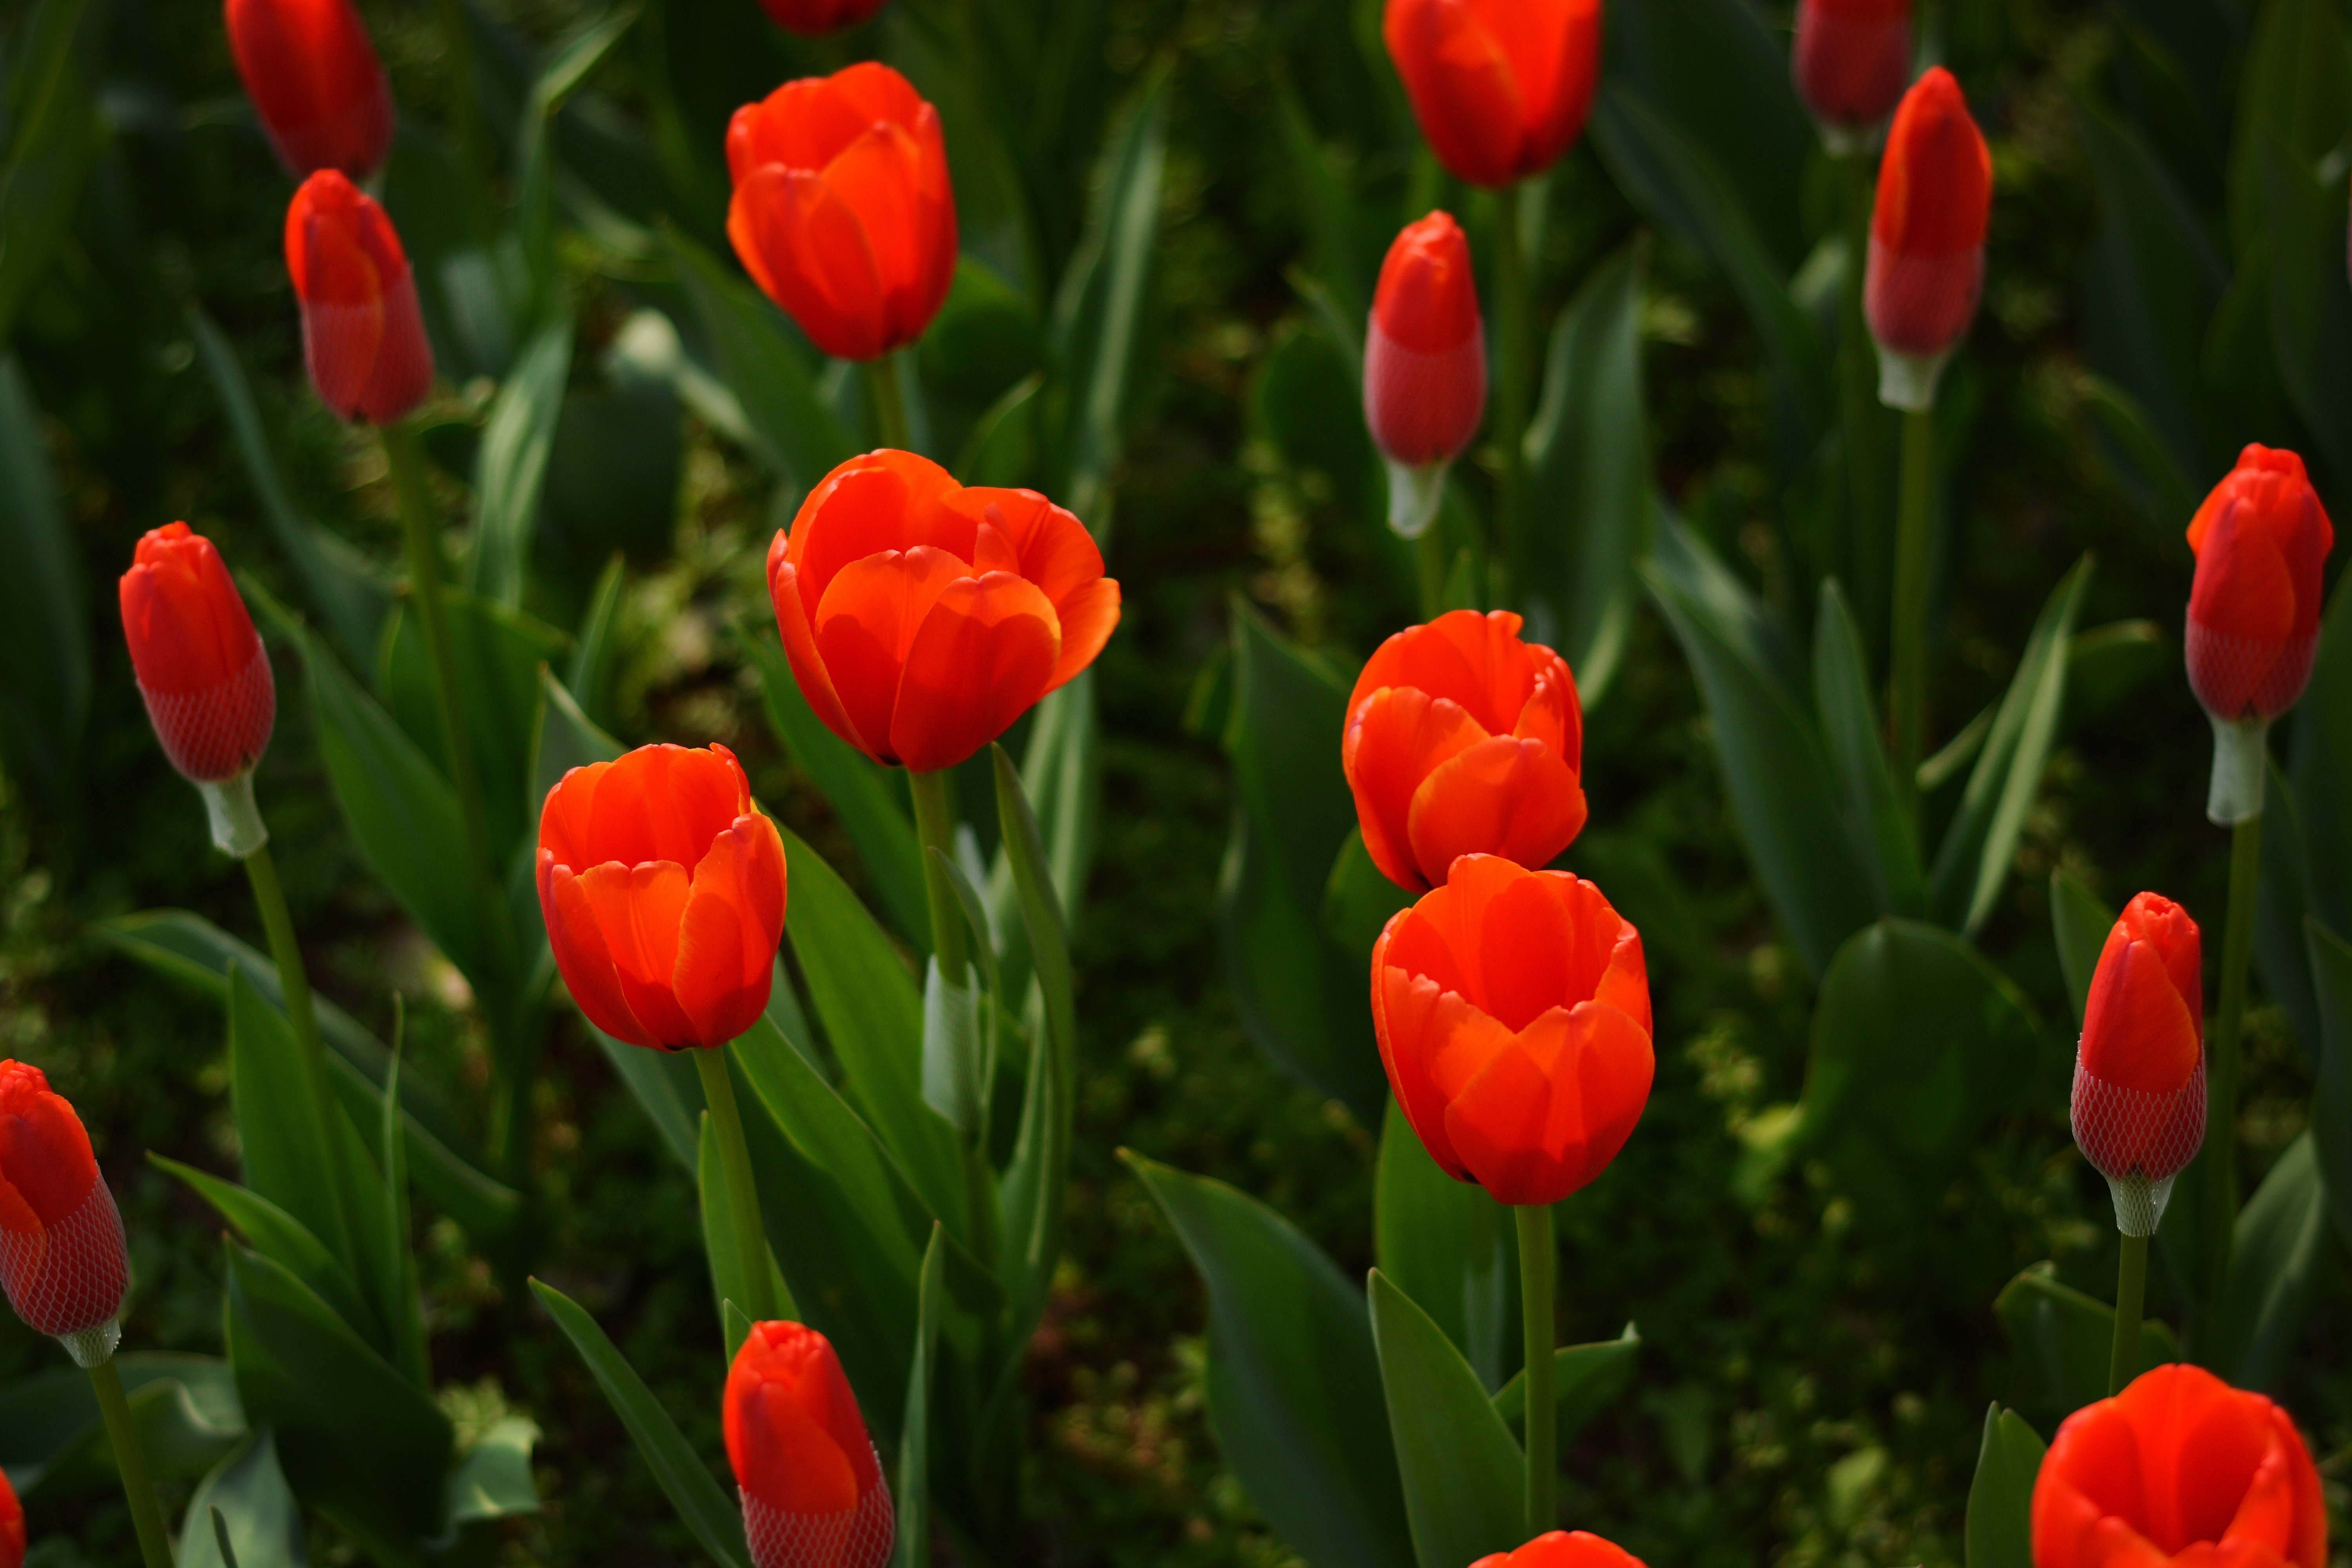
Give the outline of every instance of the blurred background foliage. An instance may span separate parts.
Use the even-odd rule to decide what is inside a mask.
[[[2156,886],[2220,929],[2228,839],[2201,820],[2208,729],[2176,667],[2189,507],[2249,437],[2303,448],[2339,518],[2352,492],[2352,366],[2314,361],[2303,310],[2347,305],[2270,267],[2282,234],[2340,255],[2352,73],[2336,0],[1921,0],[1922,34],[1960,77],[1992,143],[1998,175],[1985,307],[1953,383],[1936,711],[1969,714],[1998,698],[2048,588],[2086,550],[2099,556],[2081,624],[2153,620],[2166,655],[2105,691],[2081,689],[1980,943],[2039,1015],[2036,1108],[2004,1119],[1939,1202],[1925,1254],[1885,1255],[1816,1164],[1743,1181],[1742,1152],[1802,1087],[1813,987],[1749,873],[1692,679],[1664,623],[1645,605],[1585,737],[1591,826],[1570,855],[1644,931],[1658,1012],[1658,1089],[1625,1155],[1564,1210],[1566,1342],[1642,1333],[1636,1382],[1568,1448],[1565,1511],[1658,1564],[1953,1564],[1986,1402],[2016,1404],[2046,1432],[2061,1407],[2000,1332],[1993,1295],[2031,1263],[2103,1298],[2115,1264],[2105,1187],[2074,1152],[2063,1108],[2072,1013],[2051,939],[2050,873],[2070,871],[2111,905]],[[1370,1264],[1373,1128],[1276,1070],[1246,1040],[1219,952],[1214,912],[1233,794],[1218,732],[1230,616],[1246,605],[1344,670],[1412,615],[1410,570],[1387,533],[1350,368],[1303,276],[1358,320],[1385,231],[1337,235],[1300,169],[1319,164],[1383,214],[1463,201],[1404,142],[1369,0],[1087,0],[1060,9],[1032,68],[1054,90],[943,100],[946,117],[996,116],[1018,158],[954,166],[970,267],[917,364],[948,453],[1047,352],[1039,310],[1080,250],[1104,128],[1164,80],[1169,138],[1150,304],[1107,553],[1128,612],[1098,669],[1103,790],[1098,853],[1075,932],[1083,1035],[1070,1248],[1032,1352],[1024,1560],[1045,1564],[1274,1565],[1292,1561],[1223,1469],[1202,1412],[1202,1290],[1117,1148],[1225,1179],[1293,1217],[1352,1274]],[[80,1105],[129,1220],[138,1279],[129,1339],[145,1347],[219,1349],[218,1221],[143,1152],[226,1173],[236,1163],[217,1008],[108,948],[92,922],[157,904],[189,908],[255,940],[241,879],[153,744],[114,625],[112,582],[141,531],[183,517],[281,599],[302,597],[202,359],[201,310],[244,363],[298,507],[373,556],[396,552],[394,506],[378,447],[338,425],[310,394],[279,244],[287,186],[244,103],[211,0],[115,0],[88,53],[99,111],[82,195],[37,271],[0,274],[22,398],[54,468],[72,552],[47,599],[25,577],[0,586],[13,625],[59,616],[87,629],[87,710],[70,766],[14,765],[0,791],[0,1049],[41,1063]],[[856,878],[846,832],[772,736],[733,623],[765,621],[762,547],[798,494],[696,385],[715,348],[641,312],[694,321],[664,232],[726,256],[708,155],[736,104],[872,48],[919,67],[957,6],[902,0],[860,35],[808,46],[769,27],[749,0],[671,0],[604,58],[557,120],[560,285],[577,323],[529,605],[572,626],[614,550],[630,561],[609,666],[583,701],[622,741],[726,742],[782,819]],[[1797,625],[1812,604],[1787,526],[1808,479],[1770,342],[1696,232],[1636,210],[1598,132],[1552,177],[1538,289],[1547,317],[1627,242],[1649,234],[1639,318],[1658,487],[1687,524]],[[561,1015],[525,1120],[539,1270],[596,1313],[706,1454],[719,1447],[694,1188],[570,1013]],[[596,1389],[527,1297],[425,1205],[422,1264],[436,1372],[461,1433],[517,1412],[539,1423],[541,1513],[499,1526],[499,1562],[618,1565],[690,1560],[695,1552]],[[469,989],[362,868],[340,824],[287,649],[276,642],[282,702],[260,785],[316,984],[381,1035],[403,994],[412,1058],[489,1130],[492,1046]],[[1836,180],[1792,102],[1718,99],[1669,68],[1673,111],[1729,148],[1766,264],[1806,310],[1833,308],[1807,267],[1836,226]],[[495,383],[519,348],[481,300],[513,284],[421,268],[444,372],[426,440],[448,500],[460,500]],[[2334,1268],[2281,1394],[2326,1460],[2337,1563],[2352,1560],[2352,1270]],[[2314,1071],[2284,1010],[2257,992],[2241,1142],[2247,1191],[2301,1131]],[[404,112],[447,124],[451,79],[429,5],[362,0]],[[473,38],[510,117],[532,58],[592,9],[577,0],[478,0]],[[414,255],[443,255],[478,224],[411,125],[385,194]],[[33,1505],[41,1568],[128,1561],[130,1521],[103,1493]],[[2328,174],[2332,207],[2230,162],[2278,144]],[[0,1323],[0,1378],[50,1365],[53,1346]],[[33,6],[4,0],[0,69],[20,68]],[[1783,49],[1788,7],[1723,0]],[[80,699],[65,678],[30,699],[69,719]],[[2242,91],[2267,58],[2292,93]],[[1611,54],[1673,42],[1663,22]],[[2150,1312],[2179,1319],[2160,1269]],[[1066,499],[1103,529],[1101,493]]]

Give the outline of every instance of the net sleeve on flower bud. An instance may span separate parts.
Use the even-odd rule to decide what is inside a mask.
[[[1954,347],[1967,331],[1978,307],[1985,272],[1983,246],[1940,252],[1907,252],[1894,248],[1874,235],[1869,245],[1865,286],[1865,305],[1871,334],[1881,347],[1920,357],[1940,354]]]
[[[2073,1132],[2086,1160],[2108,1180],[2119,1230],[2130,1237],[2152,1236],[2168,1200],[2175,1176],[2193,1159],[2202,1142],[2206,1123],[2207,1089],[2204,1061],[2180,1089],[2166,1094],[2127,1089],[2084,1070],[2078,1053],[2070,1106]]]
[[[2185,622],[2184,656],[2190,684],[2201,705],[2217,719],[2231,721],[2255,716],[2267,720],[2281,716],[2299,700],[2312,674],[2317,646],[2317,633],[2277,641],[2236,636],[2212,629],[2192,616]]]
[[[105,1182],[100,1178],[79,1206],[56,1224],[26,1230],[0,1228],[0,1285],[16,1314],[33,1329],[64,1341],[79,1363],[90,1366],[110,1355],[120,1335],[117,1322],[127,1285],[127,1245],[118,1208]]]
[[[263,646],[257,637],[250,658],[236,675],[209,688],[187,692],[159,691],[141,683],[140,689],[156,734],[173,768],[197,784],[218,783],[250,769],[266,751],[275,722],[274,677]]]
[[[1473,331],[1454,348],[1434,351],[1413,349],[1391,335],[1375,320],[1370,325],[1366,342],[1364,406],[1368,425],[1383,456],[1414,467],[1451,461],[1469,444],[1484,416],[1488,376],[1482,334]]]
[[[887,1483],[877,1476],[874,1486],[863,1493],[853,1508],[832,1512],[801,1512],[776,1508],[759,1500],[739,1487],[747,1541],[755,1568],[883,1568],[895,1543],[896,1514]]]

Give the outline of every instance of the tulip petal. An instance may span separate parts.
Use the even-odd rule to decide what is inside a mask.
[[[670,987],[677,967],[681,921],[691,884],[685,868],[670,861],[628,866],[611,861],[592,868],[575,879],[608,949],[622,997],[653,1043],[673,1047],[694,1041],[695,1030]]]
[[[695,870],[682,915],[673,989],[703,1046],[718,1046],[736,1037],[752,1026],[769,1001],[785,903],[785,861],[778,831],[763,815],[746,814],[715,838]]]
[[[299,292],[308,367],[321,400],[345,419],[357,415],[365,400],[385,331],[383,289],[375,265],[350,226],[324,214],[314,214],[305,226],[305,262]]]
[[[633,1045],[655,1047],[661,1043],[635,1016],[622,988],[610,951],[588,892],[567,866],[551,865],[551,852],[541,849],[542,910],[554,957],[576,1004],[591,1023],[609,1036]]]
[[[1414,850],[1411,816],[1419,784],[1440,766],[1489,739],[1489,734],[1462,705],[1410,684],[1366,693],[1355,709],[1343,744],[1343,765],[1357,806],[1367,851],[1382,874],[1408,891],[1423,892],[1444,879],[1444,866],[1433,876]]]
[[[2145,1094],[2164,1095],[2178,1091],[2196,1071],[2200,1054],[2200,1026],[2176,986],[2160,952],[2152,943],[2129,940],[2119,925],[2102,954],[2086,1005],[2081,1047],[2083,1070],[2111,1084]]]
[[[1406,832],[1416,865],[1431,882],[1442,879],[1455,858],[1467,853],[1491,853],[1529,868],[1542,867],[1566,849],[1586,821],[1586,803],[1577,775],[1549,746],[1501,735],[1479,742],[1433,768],[1412,794]]]
[[[892,339],[915,312],[917,299],[927,280],[917,194],[921,152],[913,136],[903,126],[877,120],[824,167],[824,184],[854,215],[877,283],[885,336]]]
[[[729,234],[748,270],[823,351],[842,359],[873,359],[884,349],[883,284],[854,209],[815,173],[772,163],[757,166],[735,187],[728,221]]]
[[[743,1471],[768,1482],[761,1502],[793,1514],[835,1514],[856,1508],[859,1494],[856,1473],[842,1447],[824,1426],[810,1419],[793,1388],[774,1382],[747,1392],[744,1397],[751,1407],[742,1415]]]
[[[777,563],[771,583],[771,595],[784,651],[799,689],[814,713],[828,729],[858,750],[879,760],[880,746],[864,738],[848,718],[830,674],[817,650],[802,595],[800,574],[790,562]]]
[[[1034,490],[972,486],[945,497],[944,506],[971,520],[974,529],[984,520],[997,529],[1010,544],[1019,564],[1005,567],[1034,582],[1060,612],[1072,595],[1101,578],[1105,566],[1098,546],[1078,518]]]
[[[1462,0],[1405,0],[1389,6],[1385,25],[1390,53],[1405,82],[1418,122],[1442,163],[1457,176],[1473,184],[1499,188],[1524,172],[1518,167],[1526,115],[1511,63]]]
[[[2199,552],[2188,614],[2209,630],[2253,642],[2273,644],[2284,642],[2294,634],[2298,622],[2296,583],[2282,548],[2284,542],[2263,526],[2251,500],[2223,507]]]
[[[649,862],[667,862],[682,867],[697,863],[716,834],[725,830],[748,806],[748,787],[731,756],[665,743],[638,748],[607,766],[586,812],[586,832],[573,868],[614,860],[628,868]]]
[[[835,575],[814,618],[815,645],[853,727],[889,761],[906,760],[895,734],[906,664],[917,633],[944,593],[958,581],[969,582],[963,563],[944,552],[924,545],[911,550],[885,552],[848,564]]]
[[[1381,1020],[1376,1032],[1390,1081],[1402,1109],[1434,1162],[1456,1179],[1475,1180],[1452,1139],[1447,1120],[1447,1096],[1434,1077],[1433,1065],[1443,1058],[1458,1064],[1464,1058],[1503,1049],[1509,1035],[1467,1003],[1457,992],[1442,989],[1436,981],[1390,963],[1376,950],[1374,963],[1374,1005]]]
[[[828,474],[799,508],[788,537],[786,557],[797,569],[803,608],[814,625],[824,591],[843,567],[880,552],[929,544],[968,563],[972,559],[977,519],[954,510],[955,481],[946,469],[915,454],[885,449],[848,460]]]
[[[949,584],[923,618],[908,649],[890,727],[892,749],[911,770],[929,771],[961,763],[1003,731],[1044,694],[1061,652],[1061,636],[1052,605],[1032,582],[1001,571],[977,578],[961,577]]]
[[[1118,582],[1105,576],[1073,593],[1057,606],[1061,650],[1046,686],[1047,692],[1057,689],[1093,662],[1121,619],[1122,595]]]

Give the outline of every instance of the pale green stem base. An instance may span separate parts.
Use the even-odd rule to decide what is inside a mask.
[[[2148,1243],[2147,1236],[2122,1236],[2114,1331],[2108,1384],[2110,1396],[2119,1393],[2137,1373],[2139,1357],[2139,1341],[2144,1305]]]
[[[887,352],[864,363],[874,402],[877,430],[884,447],[898,449],[909,449],[908,426],[895,354]]]
[[[1526,1363],[1525,1440],[1527,1529],[1529,1539],[1556,1528],[1558,1469],[1554,1329],[1558,1266],[1553,1213],[1549,1205],[1537,1205],[1514,1207],[1520,1255]]]
[[[2207,1168],[2206,1215],[2211,1268],[2207,1321],[2215,1322],[2226,1296],[2237,1206],[2235,1160],[2238,1103],[2242,1069],[2242,1037],[2260,873],[2262,817],[2256,815],[2236,823],[2232,831],[2232,852],[2218,1013],[2209,1043],[2208,1123],[2203,1155]]]
[[[1929,539],[1935,425],[1931,412],[1910,412],[1904,419],[1892,623],[1890,721],[1893,733],[1894,784],[1906,816],[1916,826],[1917,813],[1917,770],[1923,748]]]
[[[340,1112],[331,1089],[322,1040],[316,1021],[313,999],[290,915],[269,849],[265,843],[245,857],[243,861],[277,970],[285,1010],[295,1037],[306,1088],[323,1140],[332,1140]],[[345,1189],[343,1164],[330,1145],[325,1165],[334,1206],[346,1230],[338,1248],[348,1258],[352,1197]]]
[[[98,1399],[139,1542],[144,1568],[174,1568],[171,1540],[152,1480],[146,1460],[114,1361],[110,1357],[87,1369]]]
[[[724,1047],[693,1051],[718,1146],[735,1236],[738,1270],[749,1300],[740,1304],[754,1323],[777,1317],[772,1278],[757,1189]]]

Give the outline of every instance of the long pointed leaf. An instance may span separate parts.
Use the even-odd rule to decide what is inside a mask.
[[[1475,1373],[1436,1323],[1376,1268],[1368,1280],[1370,1313],[1408,1516],[1420,1568],[1448,1568],[1513,1550],[1528,1534],[1521,1448],[1495,1410]]]
[[[468,583],[477,594],[510,608],[520,605],[554,433],[562,405],[572,352],[572,329],[569,318],[558,318],[544,324],[528,340],[491,405],[482,436],[475,481],[477,500],[474,542],[468,563]]]
[[[898,1473],[897,1563],[904,1568],[927,1568],[930,1563],[929,1463],[931,1439],[930,1410],[946,1256],[944,1231],[936,1224],[924,1255],[920,1279],[915,1348],[908,1374],[906,1411],[901,1428]]]
[[[1823,582],[1815,627],[1814,700],[1822,735],[1841,793],[1840,801],[1851,840],[1873,878],[1881,913],[1916,916],[1921,912],[1926,889],[1916,839],[1900,809],[1878,731],[1860,634],[1835,580]]]

